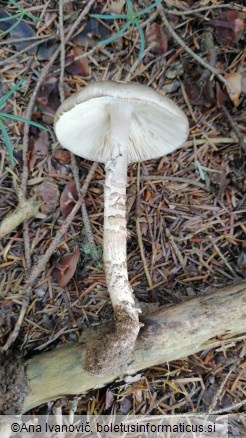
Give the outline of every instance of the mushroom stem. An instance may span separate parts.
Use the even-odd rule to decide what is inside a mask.
[[[105,339],[103,347],[101,341],[95,341],[87,353],[86,367],[89,372],[95,374],[102,374],[113,370],[126,362],[131,356],[138,334],[140,326],[138,316],[139,311],[136,306],[133,295],[132,289],[128,279],[126,242],[127,238],[126,215],[126,193],[127,177],[129,130],[130,120],[132,116],[133,109],[130,104],[124,102],[109,106],[111,124],[110,137],[110,144],[112,152],[110,159],[105,166],[106,173],[104,197],[104,260],[106,279],[108,290],[112,303],[115,315],[115,319],[116,331]]]

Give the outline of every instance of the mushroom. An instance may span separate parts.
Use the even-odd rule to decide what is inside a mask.
[[[127,167],[129,163],[138,162],[163,156],[173,151],[185,143],[188,135],[188,123],[186,115],[177,105],[168,98],[143,85],[132,83],[128,84],[108,81],[90,84],[77,93],[71,96],[58,108],[55,118],[55,131],[58,139],[62,146],[77,155],[83,158],[104,163],[106,173],[104,195],[104,237],[103,246],[104,262],[107,286],[114,310],[115,322],[115,332],[108,335],[102,340],[94,341],[88,349],[86,357],[86,370],[92,374],[101,374],[106,373],[124,364],[130,359],[140,327],[138,315],[139,313],[128,278],[126,242],[127,238],[126,217],[126,203]]]

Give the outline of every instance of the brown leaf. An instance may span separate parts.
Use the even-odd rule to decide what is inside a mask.
[[[163,28],[159,24],[155,23],[152,24],[147,26],[146,31],[146,35],[148,44],[149,44],[153,43],[153,47],[151,50],[155,53],[159,53],[157,54],[162,55],[166,53],[168,49],[168,37],[166,33]]]
[[[150,190],[146,190],[145,195],[145,201],[147,202],[152,199],[152,194]]]
[[[135,401],[136,405],[138,406],[143,400],[143,393],[142,389],[139,389],[137,388],[133,390]]]
[[[71,160],[71,155],[69,151],[60,149],[55,149],[52,154],[54,158],[58,160],[64,164],[70,164]]]
[[[209,84],[208,80],[202,80],[201,82],[202,76],[202,72],[199,67],[184,61],[183,63],[185,82],[185,90],[189,100],[193,105],[202,106],[209,108],[212,104],[212,100],[210,96]]]
[[[38,197],[42,202],[41,209],[42,213],[47,214],[53,213],[59,204],[59,197],[60,195],[59,190],[56,184],[52,181],[45,181],[37,188],[36,193]]]
[[[34,122],[42,123],[41,117],[41,113],[38,111],[39,112],[34,112],[32,115],[31,120]],[[39,130],[37,127],[30,125],[29,128],[29,134],[35,136],[33,137],[37,137],[40,131]],[[22,135],[23,137],[24,133],[24,129],[25,123],[21,121],[18,121],[18,128],[21,136]],[[27,110],[24,110],[21,114],[22,117],[26,118],[27,114]]]
[[[221,108],[224,103],[228,101],[229,101],[228,95],[222,90],[220,85],[217,81],[216,83],[216,99],[217,107],[220,108]]]
[[[75,251],[62,257],[55,263],[54,268],[52,272],[52,276],[56,279],[58,283],[61,287],[65,287],[74,275],[74,274],[76,270],[79,259],[80,253],[78,246]]]
[[[84,54],[83,50],[79,47],[73,47],[73,49],[69,52],[67,57],[66,58],[66,66],[65,68],[66,72],[72,75],[76,75],[85,77],[89,75],[90,74],[90,70],[87,58],[83,58],[79,60],[74,61],[75,56],[76,57]]]
[[[229,96],[235,107],[236,106],[237,106],[239,102],[239,98],[241,94],[242,88],[242,79],[241,74],[236,72],[233,72],[226,75],[225,74],[225,78],[231,86],[234,91],[234,93],[232,94],[228,91]]]
[[[50,142],[49,141],[49,136],[47,131],[40,131],[38,135],[37,139],[34,140],[31,149],[30,147],[29,162],[29,167],[31,171],[32,171],[38,159],[41,159],[47,156]]]
[[[0,30],[3,31],[8,32],[8,36],[12,39],[18,40],[12,44],[18,52],[19,51],[24,49],[31,45],[29,38],[35,37],[36,34],[33,28],[27,23],[22,19],[18,24],[18,19],[11,19],[13,20],[0,22]],[[3,9],[0,9],[0,18],[7,18],[12,16]],[[35,47],[29,48],[26,52],[29,54],[34,54],[37,50],[37,46],[33,46]],[[12,30],[8,31],[13,25],[16,25]],[[27,40],[19,42],[18,41],[25,38]],[[8,39],[6,39],[6,44],[8,44]]]
[[[59,94],[58,89],[58,80],[56,77],[52,76],[48,76],[42,86],[40,90],[37,98],[37,102],[38,106],[43,113],[51,115],[54,115],[56,111],[60,104]]]
[[[227,46],[233,46],[239,41],[243,34],[244,28],[244,23],[239,12],[234,10],[229,10],[219,14],[216,18],[211,21],[212,26],[215,28],[215,35],[222,45]]]
[[[60,197],[60,208],[63,218],[65,219],[69,214],[72,210],[78,198],[78,196],[76,186],[74,180],[70,180],[66,185]]]
[[[95,19],[91,17],[89,17],[86,21],[85,25],[82,31],[81,31],[75,36],[73,40],[76,44],[89,47],[93,47],[97,41],[102,40],[103,40],[109,37],[111,33],[107,27],[99,22]]]

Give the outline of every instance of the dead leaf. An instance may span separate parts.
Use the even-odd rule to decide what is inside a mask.
[[[11,37],[11,38],[16,39],[28,38],[35,37],[35,32],[31,26],[27,23],[25,21],[21,20],[21,22],[9,33]],[[25,49],[33,43],[29,40],[25,41],[12,43],[17,51],[19,51]],[[34,54],[37,50],[37,46],[32,47],[26,50],[26,53],[30,54]],[[12,20],[11,19],[11,23],[14,24]]]
[[[38,159],[42,159],[48,155],[48,151],[50,143],[49,140],[49,136],[47,131],[43,131],[39,132],[38,137],[31,142],[31,147],[29,153],[29,167],[31,171],[32,171]]]
[[[12,39],[21,40],[19,39],[35,37],[36,34],[32,27],[22,19],[12,30],[8,31],[12,26],[18,22],[18,19],[11,19],[11,21],[0,22],[0,30],[4,32],[8,32],[7,35]],[[15,49],[19,51],[24,49],[31,45],[30,39],[25,41],[17,42],[12,44],[15,48]],[[0,18],[7,18],[11,16],[5,10],[1,9],[0,12]],[[29,54],[34,54],[37,50],[37,46],[30,48],[25,52]],[[6,39],[6,44],[8,44],[8,39]]]
[[[215,34],[217,38],[223,46],[234,46],[241,38],[243,34],[244,28],[244,23],[239,12],[234,10],[229,10],[219,14],[216,18],[211,21],[212,26],[215,28]]]
[[[41,113],[38,111],[33,113],[32,114],[31,120],[35,122],[42,123],[43,123],[43,120],[41,120]],[[37,127],[30,125],[29,128],[29,134],[34,136],[36,138],[38,135],[40,131]],[[18,121],[18,129],[20,133],[20,135],[24,136],[24,129],[25,123],[21,121]],[[27,114],[27,110],[24,110],[21,114],[22,117],[26,118]]]
[[[90,17],[89,17],[86,22],[84,27],[83,30],[78,33],[73,39],[73,40],[76,44],[88,47],[92,47],[94,46],[96,42],[103,40],[109,37],[111,34],[110,30],[95,19]]]
[[[185,82],[185,90],[190,101],[193,105],[202,106],[209,108],[212,104],[212,99],[210,96],[209,84],[209,80],[204,81],[200,82],[203,73],[199,66],[195,66],[185,61],[183,63]]]
[[[130,411],[132,407],[132,401],[130,397],[124,397],[120,403],[120,406],[118,411],[117,414],[122,415],[127,415]]]
[[[74,180],[70,180],[66,185],[60,197],[60,208],[63,218],[65,219],[69,214],[72,210],[78,198],[78,196],[76,186]]]
[[[168,38],[167,34],[164,30],[159,24],[155,23],[151,24],[148,24],[146,30],[146,35],[148,44],[153,44],[151,51],[160,55],[162,55],[166,53],[168,49]]]
[[[37,52],[37,58],[39,61],[43,61],[51,58],[51,57],[55,52],[57,49],[59,45],[59,43],[53,41],[49,41],[40,45]]]
[[[217,81],[216,84],[216,99],[217,107],[220,108],[224,105],[225,102],[229,101],[228,95],[223,91],[219,83]]]
[[[152,194],[150,190],[146,190],[145,195],[145,201],[148,202],[151,198],[152,200]]]
[[[86,57],[79,60],[74,61],[75,56],[76,57],[84,54],[84,51],[79,47],[74,46],[72,49],[68,54],[66,58],[66,66],[65,68],[66,72],[72,75],[76,75],[85,77],[89,75],[90,74],[90,70],[87,58]]]
[[[70,164],[71,160],[71,155],[69,151],[60,149],[55,149],[52,154],[54,158],[60,161],[61,163],[66,164]]]
[[[143,398],[143,393],[142,389],[137,388],[135,389],[134,387],[133,392],[134,396],[136,405],[137,407],[141,402],[142,404]]]
[[[76,270],[79,259],[80,253],[78,246],[75,251],[72,253],[65,255],[62,257],[55,263],[54,268],[52,271],[52,276],[56,279],[58,283],[61,287],[65,287],[74,275],[74,274]]]
[[[53,117],[55,113],[60,104],[60,101],[58,89],[58,78],[55,77],[51,75],[46,77],[46,79],[43,83],[40,89],[37,99],[37,104],[40,110],[45,114],[52,115]]]
[[[42,201],[41,208],[42,213],[47,214],[54,212],[59,204],[59,199],[60,195],[59,190],[57,184],[52,181],[44,181],[36,190],[37,197]]]
[[[238,106],[239,100],[241,94],[242,88],[242,79],[241,74],[236,72],[233,72],[226,75],[225,74],[225,78],[231,86],[234,91],[234,93],[232,94],[228,91],[229,96],[234,105],[234,106]]]

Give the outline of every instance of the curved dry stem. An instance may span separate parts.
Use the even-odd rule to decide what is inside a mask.
[[[132,113],[132,109],[131,105],[124,103],[111,105],[109,109],[111,121],[110,143],[112,147],[112,152],[110,158],[105,167],[106,171],[104,198],[104,260],[106,279],[108,290],[113,306],[115,317],[115,333],[104,338],[103,347],[101,341],[97,341],[89,348],[86,358],[86,369],[92,374],[101,374],[118,367],[128,361],[134,348],[140,326],[138,318],[139,311],[136,307],[131,286],[128,279],[126,242],[127,238],[126,217],[126,194],[127,176],[129,123]]]
[[[3,219],[0,225],[0,240],[7,235],[13,231],[26,220],[28,220],[34,217],[38,214],[40,203],[35,200],[34,198],[30,198],[30,199],[22,201],[18,206],[15,211],[14,211]]]

